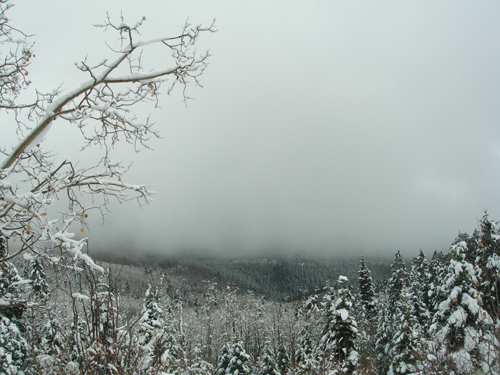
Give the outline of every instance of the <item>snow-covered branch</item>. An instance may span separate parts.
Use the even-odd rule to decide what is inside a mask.
[[[209,53],[197,54],[193,47],[202,32],[215,32],[214,23],[207,27],[185,24],[179,35],[148,40],[136,40],[140,35],[139,31],[146,18],[128,25],[123,18],[114,23],[108,15],[104,24],[97,26],[119,34],[118,48],[110,48],[111,58],[99,58],[96,63],[84,60],[76,64],[77,69],[87,74],[85,81],[69,90],[58,87],[46,93],[33,89],[35,101],[23,104],[20,94],[24,90],[30,90],[28,67],[35,55],[30,37],[13,28],[5,13],[11,7],[0,0],[0,110],[5,110],[16,126],[19,143],[10,150],[4,145],[0,145],[0,155],[5,156],[0,162],[0,236],[19,246],[18,252],[30,253],[54,261],[53,252],[59,252],[61,256],[68,255],[76,261],[81,260],[93,269],[102,271],[83,250],[87,242],[86,238],[76,240],[73,231],[85,232],[89,215],[103,216],[107,212],[110,199],[125,202],[133,199],[142,204],[150,203],[153,192],[142,184],[132,184],[125,181],[125,175],[129,167],[112,160],[110,152],[117,141],[129,142],[135,149],[146,148],[151,137],[159,137],[159,133],[147,117],[141,121],[133,112],[138,104],[151,102],[158,108],[161,91],[169,92],[179,84],[186,101],[186,88],[191,84],[200,85],[199,78],[208,64]],[[52,123],[57,120],[65,121],[79,131],[82,137],[82,148],[98,145],[102,151],[100,160],[95,166],[82,168],[74,161],[67,160],[56,163],[54,155],[43,147],[42,141],[49,133]],[[167,66],[146,67],[141,59],[142,53],[147,48],[167,49],[172,61],[166,61]],[[59,202],[57,211],[53,205],[58,201],[67,204],[64,210]],[[7,254],[1,259],[11,259],[12,254]],[[92,203],[90,207],[86,197],[90,196]]]

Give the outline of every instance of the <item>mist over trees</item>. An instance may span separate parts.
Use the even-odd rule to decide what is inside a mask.
[[[74,231],[85,232],[88,215],[103,213],[111,198],[123,202],[134,199],[147,204],[152,193],[143,185],[125,183],[127,167],[112,159],[110,151],[116,142],[123,141],[146,147],[149,137],[158,135],[151,122],[138,120],[130,110],[143,101],[157,104],[162,84],[168,92],[179,84],[184,93],[188,84],[196,84],[207,65],[208,54],[197,55],[193,46],[202,33],[215,31],[213,25],[207,27],[186,25],[180,35],[148,41],[137,41],[143,20],[133,24],[107,18],[101,27],[117,34],[119,42],[112,49],[115,59],[79,62],[76,67],[89,78],[74,90],[43,93],[33,89],[31,98],[22,94],[31,89],[28,68],[35,56],[30,38],[12,26],[7,16],[10,3],[0,0],[0,107],[11,122],[20,142],[9,151],[5,145],[0,150],[4,158],[0,167],[0,374],[275,374],[500,374],[499,328],[500,226],[485,214],[473,234],[460,233],[446,254],[436,252],[429,261],[421,251],[408,266],[398,251],[387,275],[380,271],[375,283],[369,265],[385,268],[362,258],[357,273],[347,263],[291,262],[266,259],[258,262],[232,261],[144,268],[98,262],[85,251],[87,238],[76,239]],[[42,140],[56,119],[79,130],[84,147],[98,146],[103,153],[94,167],[80,167],[77,161],[60,161],[48,150],[44,150]],[[174,68],[146,69],[140,51],[150,47],[167,48],[173,60]],[[199,271],[197,282],[181,272]]]
[[[499,374],[498,309],[497,285],[499,274],[500,226],[485,215],[472,236],[461,232],[446,254],[435,252],[430,260],[420,251],[408,267],[399,252],[395,255],[390,274],[375,283],[366,259],[360,259],[355,280],[333,275],[329,282],[295,300],[271,299],[214,274],[212,279],[188,278],[189,268],[179,264],[173,267],[134,267],[117,264],[101,263],[105,273],[98,272],[80,260],[80,272],[66,273],[62,282],[60,273],[55,266],[45,262],[45,268],[23,258],[16,259],[16,264],[2,262],[2,296],[10,292],[37,302],[2,309],[2,353],[12,373],[126,373],[145,374],[182,373],[213,374],[217,373],[288,374],[495,374]],[[72,291],[55,287],[60,282]],[[27,281],[32,288],[23,288]]]

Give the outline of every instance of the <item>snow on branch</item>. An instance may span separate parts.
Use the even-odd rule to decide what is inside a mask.
[[[129,167],[111,159],[111,151],[116,142],[123,141],[131,144],[135,151],[148,147],[148,140],[160,135],[149,118],[139,119],[133,112],[139,103],[152,103],[155,107],[159,107],[159,95],[163,92],[169,93],[180,84],[184,100],[189,100],[185,89],[190,85],[201,86],[199,79],[208,65],[209,52],[198,54],[193,47],[202,33],[216,31],[214,23],[207,27],[185,24],[178,35],[138,41],[145,18],[136,23],[126,23],[122,16],[119,22],[113,22],[108,14],[105,23],[96,26],[119,34],[119,48],[109,49],[114,58],[99,58],[95,64],[86,59],[76,64],[77,69],[87,74],[87,80],[68,91],[59,87],[46,93],[33,89],[34,102],[22,103],[20,92],[31,89],[28,68],[35,56],[30,37],[11,27],[5,13],[11,7],[0,1],[0,110],[5,110],[16,126],[16,133],[20,139],[18,144],[9,151],[5,145],[0,145],[0,154],[3,158],[0,163],[0,235],[13,241],[18,240],[19,248],[15,254],[26,252],[54,261],[53,252],[69,255],[75,262],[82,261],[92,269],[102,271],[83,250],[87,242],[86,238],[76,240],[73,231],[85,232],[89,215],[96,213],[104,218],[111,198],[121,203],[134,199],[141,205],[149,203],[153,192],[144,185],[125,182],[125,175]],[[103,152],[96,166],[80,168],[77,162],[66,160],[56,163],[54,155],[43,147],[42,138],[49,136],[52,123],[57,120],[64,121],[78,129],[82,137],[82,149],[97,145]],[[145,48],[166,49],[172,57],[167,66],[146,67],[141,58]],[[55,210],[54,203],[64,201],[67,208]]]

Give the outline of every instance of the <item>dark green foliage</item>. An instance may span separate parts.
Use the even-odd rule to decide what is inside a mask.
[[[32,293],[36,299],[40,300],[44,300],[48,297],[49,289],[47,282],[47,277],[44,269],[43,260],[40,258],[36,258],[33,262],[32,266],[30,267],[30,271],[28,276],[31,281]]]
[[[234,343],[227,343],[222,349],[220,360],[215,373],[218,375],[250,375],[250,369],[248,364],[250,357],[244,350],[241,343],[238,342]]]
[[[437,308],[430,331],[434,340],[439,343],[446,343],[446,351],[456,364],[457,372],[462,368],[477,369],[481,360],[492,355],[487,355],[491,348],[483,345],[487,340],[485,329],[493,323],[490,317],[482,307],[482,293],[478,290],[480,269],[467,261],[470,257],[466,242],[462,241],[454,245],[450,250],[449,254],[450,258],[441,288],[443,300]]]
[[[289,357],[283,344],[280,344],[278,350],[278,367],[281,375],[283,375],[287,374],[287,372],[291,365]]]
[[[499,298],[500,278],[500,228],[499,224],[490,220],[486,212],[480,222],[480,233],[478,233],[479,240],[471,246],[476,245],[475,250],[475,263],[481,270],[479,287],[484,296],[484,307],[490,316],[500,318],[500,302]]]
[[[13,263],[5,260],[0,260],[0,299],[3,300],[3,307],[0,307],[0,316],[4,316],[10,320],[19,321],[21,318],[26,308],[25,305],[25,301],[21,296],[19,286],[16,285],[21,279],[16,268]],[[6,243],[4,238],[0,235],[0,253],[6,254]]]
[[[353,312],[354,298],[352,294],[352,287],[348,279],[344,276],[340,276],[338,282],[339,286],[339,290],[335,293],[332,287],[326,295],[323,305],[326,319],[326,323],[321,341],[322,352],[325,359],[325,363],[331,363],[335,364],[335,368],[342,373],[351,373],[357,364],[358,358],[357,348],[358,330],[356,321]]]
[[[391,266],[392,274],[389,280],[388,284],[389,310],[390,314],[394,313],[396,308],[396,304],[399,299],[401,295],[402,290],[408,285],[408,273],[403,259],[399,251],[395,254],[395,258]]]
[[[394,323],[394,335],[391,341],[392,343],[390,351],[391,363],[390,367],[394,374],[400,375],[407,374],[413,374],[420,370],[419,363],[425,355],[425,349],[423,344],[422,329],[418,321],[413,302],[412,293],[406,288],[401,291],[401,295],[397,302]]]
[[[378,355],[379,365],[384,373],[388,370],[391,363],[391,355],[390,351],[392,346],[392,340],[395,334],[395,321],[397,305],[401,296],[402,291],[407,287],[409,276],[403,258],[398,250],[391,266],[392,274],[387,284],[385,292],[379,297],[380,313],[379,312],[378,331],[376,337],[376,351]]]
[[[273,353],[269,342],[266,342],[263,352],[259,359],[258,364],[258,375],[280,375],[280,372],[278,370],[278,366],[274,358],[274,353]]]
[[[420,250],[419,255],[413,259],[410,275],[409,288],[411,295],[411,299],[414,306],[414,313],[421,327],[428,327],[431,318],[429,293],[430,287],[430,276],[429,265],[422,250]]]
[[[447,296],[443,295],[441,287],[446,273],[446,268],[447,260],[442,252],[435,251],[429,264],[429,288],[428,292],[430,317],[432,318],[437,311],[437,308],[439,305]]]
[[[6,240],[3,236],[0,235],[0,260],[6,256],[7,255],[7,251]]]
[[[29,365],[27,358],[29,358],[29,348],[19,329],[16,324],[7,318],[0,315],[0,374],[11,375],[20,375],[24,374],[23,369]]]
[[[374,315],[376,310],[375,297],[375,287],[372,280],[371,272],[367,267],[363,256],[361,262],[359,269],[359,294],[360,298],[363,308],[367,315]]]
[[[23,374],[22,370],[28,363],[27,358],[29,354],[29,349],[25,339],[21,332],[24,327],[21,321],[23,314],[26,309],[24,301],[21,297],[19,290],[15,283],[21,281],[16,268],[12,263],[3,259],[7,254],[6,241],[4,237],[0,235],[0,300],[4,306],[0,308],[0,374],[14,375],[19,374]]]

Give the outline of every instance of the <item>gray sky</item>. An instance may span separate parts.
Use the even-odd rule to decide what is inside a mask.
[[[11,14],[15,24],[34,36],[36,58],[29,72],[34,84],[46,91],[63,83],[69,89],[86,77],[80,76],[72,64],[87,55],[93,62],[110,55],[103,43],[107,36],[90,25],[103,21],[106,11],[117,17],[121,11],[130,22],[146,15],[144,38],[177,33],[188,16],[193,23],[209,23],[216,17],[218,33],[202,36],[198,50],[210,48],[213,56],[202,81],[205,88],[188,91],[196,99],[184,107],[178,93],[162,97],[162,109],[138,108],[138,114],[151,113],[164,139],[152,142],[153,150],[134,155],[129,147],[117,149],[116,156],[135,163],[127,180],[148,185],[157,192],[153,204],[140,210],[133,203],[113,206],[104,226],[94,220],[91,229],[91,249],[148,251],[203,250],[237,254],[274,251],[331,254],[392,254],[399,249],[410,258],[420,249],[430,255],[434,249],[446,250],[460,230],[472,233],[485,208],[493,219],[500,221],[500,3],[491,1],[476,2],[450,1],[391,2],[303,1],[248,2],[88,1],[22,1]],[[86,158],[73,152],[78,135],[55,125],[47,137],[46,146],[55,148],[62,157]],[[146,57],[160,68],[164,60],[151,51]]]

